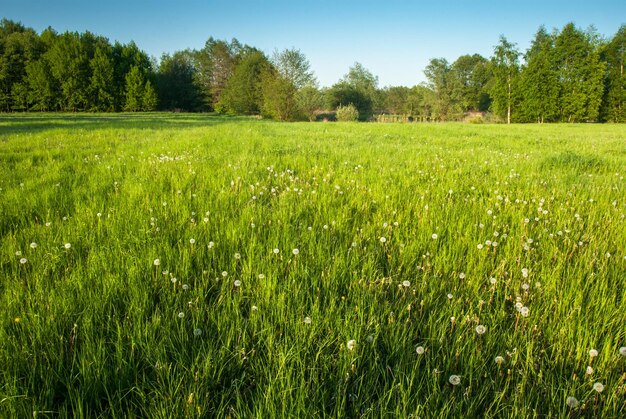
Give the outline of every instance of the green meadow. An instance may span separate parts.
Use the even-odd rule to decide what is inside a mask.
[[[0,117],[0,417],[226,417],[230,418],[315,417],[520,417],[625,417],[626,405],[626,128],[622,125],[509,125],[332,123],[281,123],[252,119],[179,114],[97,115],[41,115]]]

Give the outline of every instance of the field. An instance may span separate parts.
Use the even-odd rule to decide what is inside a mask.
[[[626,127],[617,125],[521,125],[302,123],[287,124],[256,120],[188,115],[128,115],[0,116],[0,417],[366,417],[625,417],[626,407]]]

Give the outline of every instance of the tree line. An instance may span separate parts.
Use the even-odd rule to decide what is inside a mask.
[[[443,58],[432,58],[424,71],[427,82],[410,87],[400,86],[380,87],[376,76],[359,63],[355,63],[342,78],[330,87],[320,88],[305,55],[295,48],[276,51],[269,56],[256,48],[239,42],[209,38],[200,50],[189,49],[163,55],[158,61],[150,57],[133,42],[122,44],[91,33],[67,32],[60,34],[50,28],[39,33],[14,21],[3,19],[0,23],[0,111],[59,111],[128,112],[161,110],[214,112],[226,114],[258,115],[288,121],[339,117],[358,120],[451,121],[472,118],[489,118],[505,122],[626,122],[626,75],[623,68],[626,55],[626,24],[611,39],[604,39],[592,28],[583,31],[571,23],[550,32],[540,27],[527,51],[522,52],[502,35],[489,58],[477,54],[461,56],[452,63]]]

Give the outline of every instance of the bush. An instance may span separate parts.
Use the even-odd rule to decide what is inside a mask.
[[[359,113],[357,109],[354,105],[350,104],[346,106],[338,106],[336,113],[336,119],[339,121],[346,122],[357,121],[359,117]]]

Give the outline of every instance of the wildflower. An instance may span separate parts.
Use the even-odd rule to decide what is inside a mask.
[[[45,225],[46,227],[50,227],[51,223],[52,222],[46,222]]]
[[[20,264],[25,264],[27,263],[27,259],[25,258],[21,258],[20,260]]]
[[[490,277],[490,279],[489,280],[492,285],[494,285],[498,282],[497,281],[495,277]]]
[[[524,317],[528,317],[529,315],[529,308],[525,306],[523,306],[520,310],[521,315]]]
[[[189,240],[190,244],[193,244],[191,245],[195,244],[196,240],[195,242],[195,239],[192,238]]]
[[[459,275],[460,280],[461,279],[465,279],[466,276],[465,273],[461,272]]]
[[[501,364],[504,362],[504,358],[501,356],[496,356],[495,359],[496,364],[500,365]]]
[[[486,327],[482,325],[478,325],[475,329],[477,334],[479,335],[483,335],[486,331]]]
[[[626,347],[620,347],[619,352],[621,355],[626,357]]]
[[[241,280],[235,280],[233,284],[234,284],[235,287],[240,287],[242,284]]]
[[[594,367],[588,366],[586,369],[586,374],[588,375],[592,375],[594,371],[593,368]]]
[[[454,386],[455,386],[461,383],[459,382],[461,381],[459,376],[454,374],[449,377],[449,382]]]
[[[293,255],[298,255],[299,253],[299,249],[295,248],[292,250]]]
[[[435,233],[434,232],[431,236],[433,240],[436,240],[438,237],[439,236]]]
[[[597,357],[598,355],[598,351],[595,349],[591,349],[589,352],[589,356],[592,358]]]
[[[223,270],[222,275],[224,278],[228,276],[228,272],[227,271],[224,271]]]
[[[521,290],[528,291],[529,289],[529,284],[525,283],[523,284],[522,284],[521,288],[523,289]]]
[[[187,284],[183,284],[182,287],[183,290],[185,291],[189,290],[189,285]]]
[[[69,243],[65,243],[64,247],[66,248],[64,249],[69,249],[71,248],[71,244]]]
[[[173,277],[172,276],[171,281],[173,284],[176,284],[177,280],[177,278]]]
[[[32,249],[36,249],[37,247],[37,243],[33,242],[30,244],[30,246]]]
[[[240,258],[241,260],[241,254],[239,253],[235,253],[234,255],[235,259],[239,260]]]
[[[179,311],[178,316],[180,319],[184,318],[185,314],[184,312],[180,312]]]
[[[156,258],[158,259],[155,259],[153,263],[155,266],[159,266],[161,262],[160,263],[160,259]]]
[[[280,252],[281,251],[277,248],[275,248],[274,250],[273,248],[273,253],[275,254],[279,254]]]
[[[265,275],[261,273],[261,274],[258,275],[258,278],[262,280],[263,279],[265,278]]]
[[[311,324],[312,320],[309,316],[306,316],[304,319],[304,323],[307,324]]]
[[[209,249],[213,248],[214,246],[214,242],[210,241],[207,246]]]
[[[351,352],[356,346],[356,340],[349,340],[347,343],[347,347]]]
[[[384,237],[380,237],[380,242],[382,243],[386,243],[387,239]]]
[[[522,276],[525,278],[527,278],[529,273],[529,270],[526,268],[522,268],[521,273],[522,271]]]
[[[201,336],[203,332],[202,329],[198,328],[194,329],[194,333],[193,331],[195,337],[199,337]]]
[[[483,247],[483,244],[478,244],[477,247],[480,251]]]
[[[403,286],[405,287],[409,287],[411,285],[410,281],[406,280],[405,279],[402,283]]]
[[[604,386],[602,383],[598,382],[597,382],[593,384],[593,390],[594,390],[598,393],[602,393],[604,390]]]
[[[416,349],[416,353],[419,355],[423,355],[425,351],[424,347],[420,346],[417,346]]]
[[[258,310],[258,307],[256,305],[252,305],[251,308],[252,311],[254,312]]]
[[[578,400],[574,397],[573,396],[569,396],[566,400],[566,405],[571,408],[573,409],[577,408],[579,404]]]
[[[20,256],[22,256],[22,252],[18,250],[18,251],[15,252],[15,255],[19,257]]]
[[[453,295],[449,293],[448,292],[447,297],[450,301],[451,300],[453,299]]]

